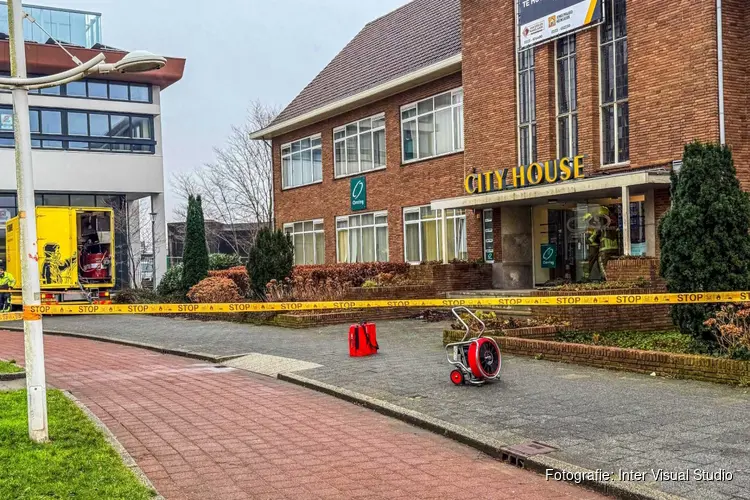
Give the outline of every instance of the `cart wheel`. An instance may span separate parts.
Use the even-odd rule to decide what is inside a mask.
[[[451,371],[450,376],[452,382],[456,385],[462,385],[464,382],[464,376],[461,371],[460,371],[456,369],[456,370]]]

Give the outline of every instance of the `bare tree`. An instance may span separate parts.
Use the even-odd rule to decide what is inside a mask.
[[[247,252],[246,244],[238,233],[237,224],[246,223],[257,223],[258,227],[273,226],[273,209],[272,156],[270,144],[265,141],[250,140],[250,134],[267,126],[278,113],[278,109],[254,100],[249,107],[245,123],[239,126],[233,126],[225,146],[214,148],[215,160],[187,173],[174,174],[170,182],[177,195],[184,202],[174,211],[178,217],[184,218],[186,201],[189,195],[201,195],[203,200],[204,216],[207,221],[212,220],[228,225],[232,231],[220,231],[215,235],[206,235],[222,239],[238,254]]]

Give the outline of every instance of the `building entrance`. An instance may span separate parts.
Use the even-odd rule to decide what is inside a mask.
[[[623,255],[623,232],[622,205],[619,199],[612,198],[568,203],[549,203],[545,206],[532,206],[534,268],[534,283],[538,286],[575,282],[604,280],[607,276],[603,272],[607,261]],[[646,255],[645,223],[645,196],[632,196],[630,210],[631,255]]]

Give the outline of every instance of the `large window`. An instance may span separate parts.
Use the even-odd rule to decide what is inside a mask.
[[[339,177],[386,167],[385,147],[385,121],[384,114],[380,114],[355,122],[334,129],[334,153],[335,175]]]
[[[626,15],[626,0],[604,0],[605,20],[600,29],[600,64],[602,156],[602,165],[608,165],[629,162],[629,114],[628,91],[628,57]]]
[[[294,246],[294,261],[295,265],[317,264],[323,264],[325,259],[325,242],[324,235],[323,220],[313,220],[307,221],[284,224],[284,232],[290,235]]]
[[[367,214],[355,215],[337,218],[337,262],[388,262],[388,238],[387,211]]]
[[[402,138],[402,160],[406,162],[462,151],[464,147],[463,127],[463,89],[455,89],[401,108]]]
[[[443,260],[443,239],[442,210],[433,210],[428,206],[404,208],[404,217],[405,261],[414,263]],[[454,209],[446,209],[447,261],[455,259],[466,260],[468,256],[466,242],[466,218],[464,210]]]
[[[558,39],[556,46],[557,107],[557,117],[558,157],[572,157],[578,155],[578,126],[576,56],[576,34]]]
[[[518,58],[519,113],[519,165],[529,165],[537,160],[536,102],[535,69],[534,49],[530,48],[519,53]]]
[[[282,170],[282,188],[289,188],[302,186],[322,181],[322,156],[321,137],[319,134],[314,136],[309,137],[290,143],[281,146]]]
[[[147,153],[154,153],[156,143],[153,138],[153,119],[149,116],[143,116],[109,113],[65,110],[48,108],[31,108],[30,113],[30,123],[32,148]],[[0,107],[0,146],[14,147],[13,122],[13,110],[8,107]]]
[[[33,94],[52,95],[66,97],[79,97],[97,99],[152,103],[151,85],[146,84],[108,81],[90,80],[83,79],[58,86],[39,89],[30,89],[28,93]],[[9,72],[0,72],[1,76],[9,76]],[[0,92],[10,92],[7,90],[0,90]],[[32,76],[44,76],[42,75],[29,75]]]

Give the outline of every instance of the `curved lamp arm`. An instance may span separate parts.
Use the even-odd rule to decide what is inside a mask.
[[[97,72],[92,70],[106,59],[103,53],[99,53],[97,56],[86,62],[69,70],[56,74],[33,78],[4,77],[0,77],[0,88],[12,89],[20,87],[39,88],[54,86],[81,78],[92,72]]]

